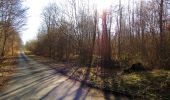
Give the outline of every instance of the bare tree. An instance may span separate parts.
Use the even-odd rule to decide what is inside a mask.
[[[27,9],[22,7],[21,0],[2,0],[0,4],[0,13],[1,11],[0,16],[1,30],[0,32],[2,37],[1,38],[2,43],[0,49],[1,49],[0,52],[0,56],[3,57],[4,55],[6,42],[8,38],[13,32],[11,32],[11,29],[17,31],[19,31],[25,23],[25,13]]]

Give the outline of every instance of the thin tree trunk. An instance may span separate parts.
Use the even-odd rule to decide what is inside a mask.
[[[119,25],[120,23],[119,28],[118,41],[118,58],[120,58],[121,54],[121,42],[120,38],[121,40],[122,28],[122,13],[121,4],[121,0],[119,0],[119,8],[120,12]]]

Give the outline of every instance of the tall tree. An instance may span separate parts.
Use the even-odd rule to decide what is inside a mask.
[[[0,49],[0,57],[3,57],[4,55],[6,42],[9,36],[12,35],[11,29],[16,31],[20,31],[22,27],[25,23],[25,13],[27,9],[22,6],[22,1],[20,0],[1,0],[0,5],[0,22],[1,30],[0,32],[2,37],[1,38],[2,43]]]

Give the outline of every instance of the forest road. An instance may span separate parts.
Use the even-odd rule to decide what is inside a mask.
[[[16,69],[16,74],[12,76],[11,75],[11,80],[10,80],[8,85],[5,89],[0,92],[0,100],[107,100],[128,100],[126,96],[118,96],[111,94],[107,94],[107,95],[103,92],[99,90],[82,85],[81,83],[70,79],[69,78],[58,73],[47,65],[42,64],[28,57],[23,53],[20,53],[20,54],[17,60],[18,61],[18,65]]]

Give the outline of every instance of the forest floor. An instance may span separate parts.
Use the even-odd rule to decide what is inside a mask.
[[[0,90],[1,90],[6,87],[7,84],[10,79],[10,77],[14,75],[17,63],[16,60],[17,57],[15,56],[11,56],[9,57],[5,57],[1,63],[0,64]]]
[[[28,56],[32,58],[36,61],[40,62],[49,66],[53,68],[64,75],[69,76],[69,78],[83,82],[84,82],[90,86],[93,87],[107,91],[124,94],[129,96],[133,99],[138,100],[136,99],[143,100],[169,100],[170,98],[170,70],[157,69],[150,71],[144,72],[124,73],[123,74],[121,70],[114,70],[111,72],[115,74],[111,74],[109,73],[104,76],[101,76],[100,72],[100,68],[96,67],[91,67],[81,66],[75,63],[69,63],[57,62],[54,60],[47,58],[31,55]]]

